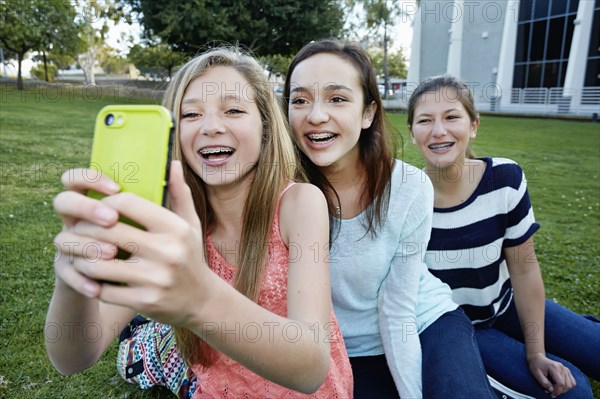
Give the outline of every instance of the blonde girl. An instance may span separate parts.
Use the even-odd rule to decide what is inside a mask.
[[[85,180],[91,171],[74,170],[62,177],[67,190],[56,197],[53,205],[65,224],[55,241],[60,250],[55,262],[56,283],[46,322],[59,325],[95,323],[102,333],[95,343],[77,335],[47,342],[47,351],[54,366],[65,375],[91,367],[114,339],[115,326],[124,326],[138,312],[175,327],[180,351],[200,381],[193,397],[261,397],[352,396],[352,378],[348,360],[331,307],[327,257],[313,257],[310,247],[328,243],[327,203],[320,191],[311,185],[292,182],[298,174],[292,143],[273,93],[257,61],[232,49],[215,49],[192,60],[180,70],[167,89],[164,102],[177,118],[176,162],[172,164],[169,191],[171,208],[166,210],[130,193],[120,193],[117,185],[104,176],[94,183]],[[114,243],[121,244],[135,242],[139,249],[126,261],[117,259]],[[101,258],[87,259],[81,248],[93,241],[102,247]],[[91,188],[108,195],[103,201],[92,200],[83,194]],[[117,221],[121,214],[145,227],[143,231]]]

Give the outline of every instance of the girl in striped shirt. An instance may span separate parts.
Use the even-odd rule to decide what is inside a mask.
[[[592,394],[587,375],[595,379],[600,379],[600,364],[597,357],[600,352],[600,324],[597,319],[582,317],[545,298],[544,287],[533,244],[533,234],[540,228],[534,217],[523,171],[516,162],[501,158],[475,158],[469,149],[469,142],[476,136],[480,121],[468,85],[451,76],[437,76],[422,82],[410,97],[408,109],[408,126],[412,139],[422,154],[426,164],[425,171],[434,185],[434,212],[431,237],[425,260],[431,272],[452,287],[454,301],[461,305],[476,327],[477,340],[488,375],[511,388],[534,397],[591,398]]]

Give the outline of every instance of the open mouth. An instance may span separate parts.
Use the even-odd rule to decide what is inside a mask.
[[[232,155],[235,151],[235,149],[228,147],[208,147],[202,149],[198,151],[203,158],[207,160],[216,160],[225,159]]]
[[[428,146],[428,148],[434,151],[442,151],[450,148],[455,144],[453,143],[442,143],[440,144],[432,144]]]
[[[307,136],[310,141],[316,144],[322,144],[327,143],[333,140],[337,137],[337,135],[332,133],[314,133],[312,134],[308,134]]]

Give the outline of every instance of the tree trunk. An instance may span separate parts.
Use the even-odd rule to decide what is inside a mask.
[[[42,51],[43,61],[44,65],[45,77],[45,81],[48,82],[49,82],[48,71],[47,63],[47,59],[45,51]]]
[[[95,78],[94,70],[95,62],[95,49],[92,45],[88,53],[88,72],[87,76],[89,80],[87,83],[94,86],[96,85]]]
[[[383,52],[384,50],[383,59],[384,81],[384,98],[387,99],[388,97],[389,90],[388,67],[387,52],[388,48],[387,25],[385,22],[384,27],[384,45]]]
[[[17,89],[19,90],[23,90],[22,69],[22,63],[24,56],[25,52],[19,52],[17,53],[18,59],[18,66],[17,85]]]

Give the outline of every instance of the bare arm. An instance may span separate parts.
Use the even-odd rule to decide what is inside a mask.
[[[553,397],[572,389],[575,385],[575,381],[569,369],[560,364],[546,357],[544,337],[545,292],[539,264],[536,257],[532,236],[526,241],[518,246],[505,248],[505,255],[514,292],[514,298],[525,342],[527,359],[530,370],[539,383],[545,388],[553,393]]]
[[[98,298],[106,303],[130,307],[158,321],[191,329],[213,347],[262,376],[281,385],[303,392],[313,392],[321,385],[328,371],[329,346],[315,336],[315,325],[324,325],[329,321],[330,303],[328,278],[329,273],[325,260],[315,263],[308,248],[314,241],[327,242],[328,222],[325,200],[318,189],[307,185],[291,189],[282,200],[282,235],[301,249],[302,256],[290,261],[288,281],[288,317],[278,316],[246,298],[211,271],[204,260],[202,234],[189,189],[184,183],[181,168],[172,166],[170,190],[174,213],[131,194],[123,193],[105,198],[102,202],[145,227],[147,232],[122,223],[106,226],[84,222],[77,223],[72,230],[75,235],[99,241],[133,242],[138,244],[138,249],[129,261],[99,260],[93,264],[82,258],[75,258],[73,268],[88,279],[123,282],[127,285],[103,284]],[[249,325],[259,330],[254,340],[244,339],[238,332]],[[284,211],[287,206],[293,210]]]
[[[101,256],[110,259],[115,255],[114,245],[108,243],[89,240],[83,240],[72,233],[73,226],[82,219],[107,225],[115,224],[118,216],[115,211],[95,200],[88,198],[84,195],[85,191],[93,186],[99,191],[108,194],[114,193],[118,188],[111,185],[110,181],[85,178],[82,170],[72,170],[63,175],[63,184],[68,191],[59,194],[53,203],[64,223],[63,229],[55,239],[55,244],[65,251],[57,251],[54,264],[56,277],[54,291],[46,317],[45,339],[46,347],[49,358],[57,370],[63,374],[70,374],[81,371],[94,365],[126,324],[136,313],[131,309],[100,302],[97,298],[100,288],[98,283],[85,277],[74,269],[71,262],[76,257],[86,256],[90,259]],[[102,251],[84,253],[84,248]],[[99,217],[100,211],[104,211],[104,217]],[[90,176],[93,171],[89,171],[85,176]]]

